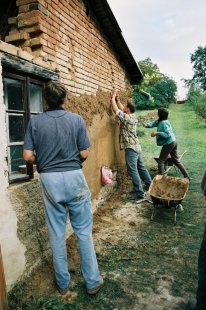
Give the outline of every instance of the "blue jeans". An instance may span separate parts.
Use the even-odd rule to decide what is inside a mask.
[[[141,154],[141,150],[137,152],[130,148],[126,148],[125,151],[125,157],[127,168],[128,173],[129,175],[132,179],[133,187],[134,185],[135,194],[140,197],[144,197],[144,191],[142,186],[141,179],[145,184],[148,188],[152,180],[150,175],[148,171],[144,165]]]
[[[99,270],[93,243],[92,232],[92,228],[93,220],[91,206],[91,195],[82,170],[78,170],[62,172],[42,173],[40,175],[41,185],[45,209],[46,221],[48,226],[49,234],[53,257],[53,262],[56,280],[57,283],[60,288],[67,288],[70,281],[70,274],[68,270],[68,265],[65,234],[66,230],[67,214],[68,212],[69,214],[71,225],[77,237],[80,250],[81,269],[87,288],[94,288],[99,284],[100,276]]]

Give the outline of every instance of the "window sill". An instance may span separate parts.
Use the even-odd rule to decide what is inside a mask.
[[[29,175],[25,174],[18,173],[16,174],[10,175],[9,178],[9,182],[10,184],[13,183],[27,181],[31,180],[30,179]]]

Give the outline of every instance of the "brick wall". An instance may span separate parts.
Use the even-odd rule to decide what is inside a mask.
[[[104,35],[93,15],[92,10],[88,12],[83,2],[80,0],[61,1],[57,0],[17,0],[16,3],[19,9],[18,16],[9,19],[9,23],[11,27],[9,34],[6,38],[6,42],[13,44],[41,59],[56,66],[56,68],[60,73],[61,79],[71,92],[77,95],[87,93],[87,94],[96,93],[97,89],[100,88],[105,91],[110,91],[114,87],[118,89],[125,89],[128,82],[125,76],[125,72],[118,60],[117,56],[113,51],[111,44]]]
[[[68,110],[81,114],[86,122],[92,144],[89,157],[84,164],[84,171],[93,199],[93,209],[102,201],[101,167],[105,165],[111,167],[118,164],[124,164],[124,153],[119,151],[118,138],[118,128],[115,117],[111,114],[110,97],[109,92],[114,88],[121,90],[120,95],[123,104],[130,95],[129,84],[125,72],[111,46],[91,12],[89,13],[81,0],[17,0],[18,15],[9,19],[10,31],[4,42],[0,41],[0,104],[1,134],[0,161],[1,165],[0,174],[1,185],[0,224],[0,232],[2,240],[3,257],[5,261],[6,281],[8,287],[20,278],[19,276],[25,275],[31,271],[48,249],[47,240],[43,223],[43,217],[39,192],[39,183],[35,180],[8,188],[7,165],[5,159],[6,145],[5,108],[3,100],[3,90],[1,78],[1,53],[12,55],[44,68],[59,72],[62,81],[67,87],[70,92],[66,106]]]

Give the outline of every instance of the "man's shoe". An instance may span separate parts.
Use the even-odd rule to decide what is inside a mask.
[[[90,295],[95,295],[102,287],[104,283],[104,281],[102,277],[101,278],[100,276],[99,285],[94,288],[88,289],[87,288],[87,293]]]
[[[197,305],[197,301],[194,297],[193,299],[189,300],[187,304],[187,309],[190,310],[198,310]]]
[[[69,291],[69,287],[63,288],[61,288],[57,285],[56,284],[58,292],[62,295],[66,295]]]
[[[144,199],[144,196],[133,195],[129,195],[126,197],[130,200],[136,201]]]
[[[150,185],[147,184],[144,186],[144,190],[147,191],[149,190]]]

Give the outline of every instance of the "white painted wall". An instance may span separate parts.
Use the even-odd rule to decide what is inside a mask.
[[[7,287],[9,289],[13,283],[17,281],[23,272],[25,267],[25,254],[24,256],[25,249],[17,237],[17,220],[15,211],[14,211],[8,196],[8,168],[6,160],[7,152],[6,130],[5,117],[5,108],[3,94],[2,72],[1,61],[1,53],[0,55],[0,134],[0,199],[0,241],[3,259],[4,269]]]

